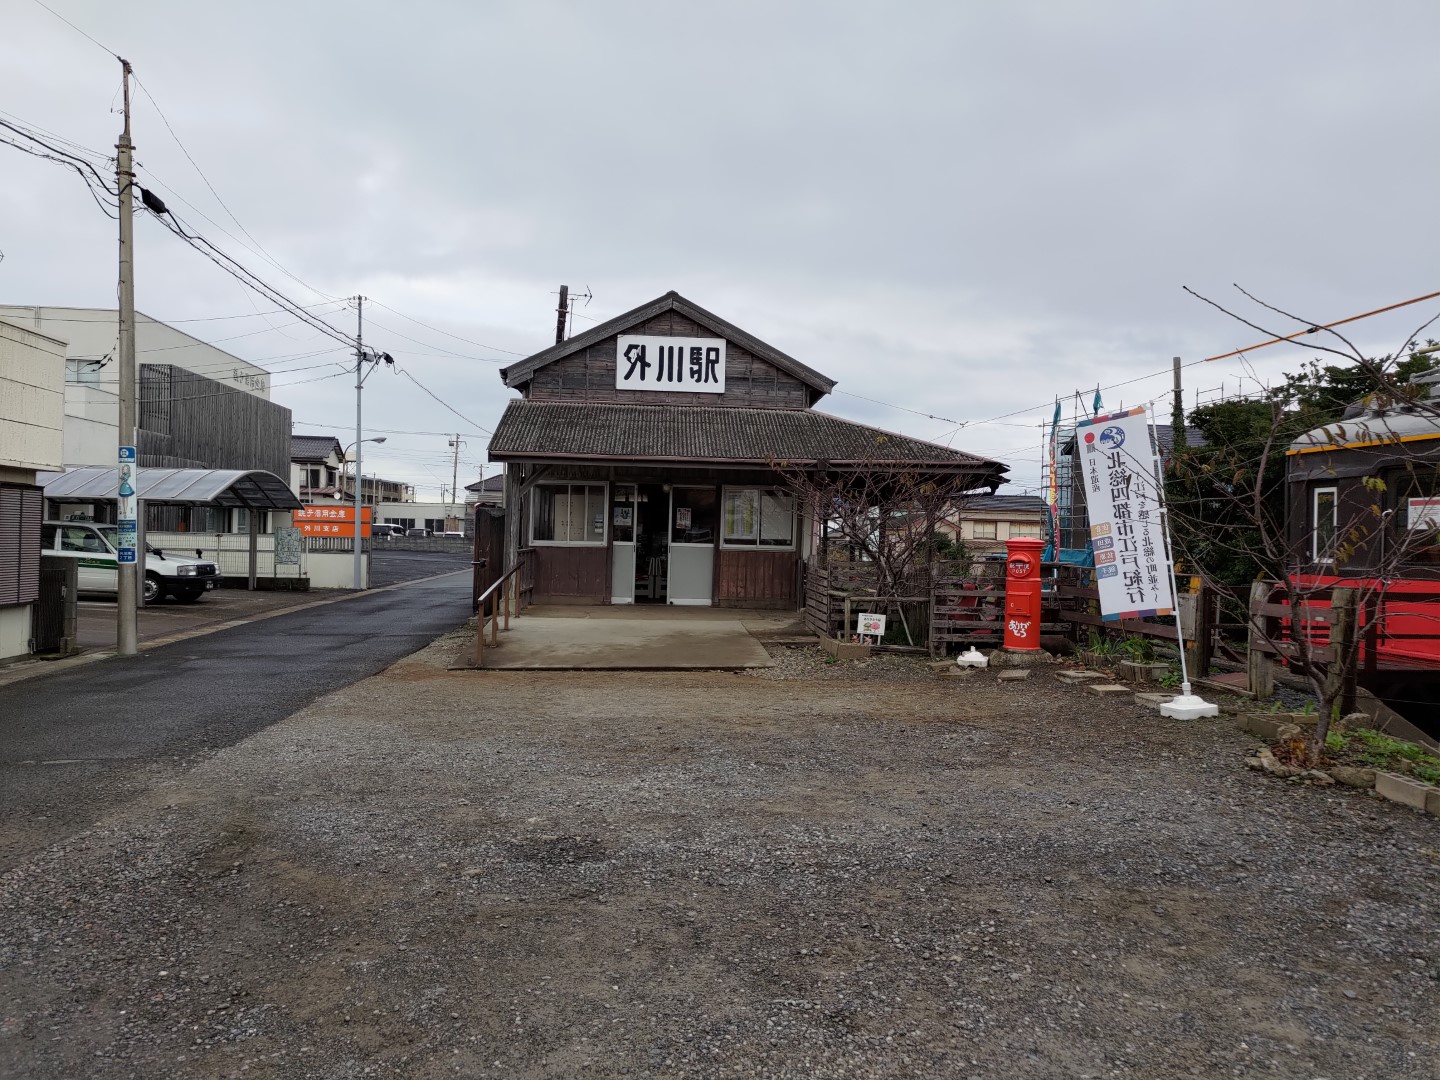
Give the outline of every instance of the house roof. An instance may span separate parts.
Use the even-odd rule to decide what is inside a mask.
[[[962,516],[981,516],[1010,513],[1043,513],[1049,506],[1043,497],[1032,495],[1004,495],[994,494],[977,496],[966,499],[960,511]]]
[[[464,490],[472,492],[501,492],[504,488],[504,474],[497,474],[464,486]]]
[[[1002,483],[1006,465],[968,453],[864,425],[813,410],[773,409],[694,405],[651,405],[517,400],[509,403],[489,443],[490,459],[568,459],[734,463],[768,465],[772,460],[851,466],[868,463],[938,466],[948,471],[972,470],[985,475],[984,483]]]
[[[676,311],[721,337],[738,345],[809,386],[820,395],[829,394],[835,385],[834,381],[730,323],[693,303],[672,290],[653,301],[635,308],[578,335],[500,370],[502,378],[508,387],[516,387],[528,381],[538,369],[633,327],[667,311]]]
[[[291,435],[290,461],[296,462],[323,461],[333,452],[338,459],[342,453],[342,448],[338,439],[332,436],[318,435]]]

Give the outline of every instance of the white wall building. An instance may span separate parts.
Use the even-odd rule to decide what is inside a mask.
[[[36,472],[60,470],[63,452],[64,377],[65,343],[0,319],[0,662],[28,655],[30,649],[32,609],[38,587],[40,535],[44,501],[36,482]]]
[[[64,344],[64,464],[113,466],[118,442],[118,314],[115,309],[9,305],[0,305],[0,318]],[[223,383],[268,401],[270,397],[270,375],[266,370],[137,311],[136,318],[136,363],[168,364]]]

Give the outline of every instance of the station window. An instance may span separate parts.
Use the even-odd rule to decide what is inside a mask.
[[[795,510],[793,497],[780,489],[727,487],[724,491],[722,546],[727,548],[748,547],[779,549],[793,549],[795,545]]]
[[[531,539],[532,544],[592,546],[604,545],[606,538],[606,484],[542,484],[537,486],[532,494]]]

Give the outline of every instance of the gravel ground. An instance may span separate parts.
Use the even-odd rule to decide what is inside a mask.
[[[61,849],[56,847],[0,879],[0,1075],[32,1078],[466,1076],[1050,1077],[1159,1076],[1434,1077],[1440,1069],[1440,823],[1365,796],[1284,785],[1242,767],[1246,743],[1223,719],[1184,725],[1058,684],[1046,670],[1019,684],[935,678],[916,660],[827,665],[808,650],[784,650],[782,669],[758,673],[449,673],[450,639],[197,764]]]

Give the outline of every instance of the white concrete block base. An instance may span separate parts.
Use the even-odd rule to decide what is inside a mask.
[[[1180,720],[1191,720],[1219,715],[1219,705],[1207,702],[1198,696],[1188,692],[1188,686],[1185,693],[1158,707],[1161,714],[1169,718]]]

